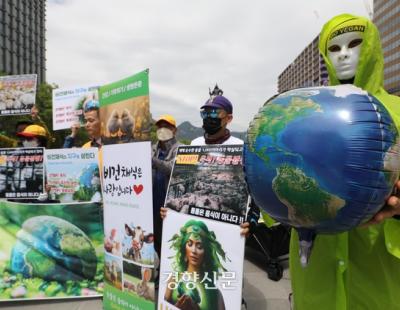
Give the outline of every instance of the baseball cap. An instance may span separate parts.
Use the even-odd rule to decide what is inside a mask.
[[[155,124],[160,123],[158,122],[164,121],[175,127],[176,127],[176,122],[173,116],[171,115],[166,114],[161,116],[160,116],[156,122]]]
[[[225,97],[221,95],[216,96],[212,97],[201,107],[201,109],[206,108],[219,108],[225,110],[228,114],[232,114],[233,112],[233,107],[230,101]]]
[[[29,125],[21,132],[17,133],[18,136],[28,137],[32,137],[41,136],[46,137],[47,135],[46,129],[38,125]]]

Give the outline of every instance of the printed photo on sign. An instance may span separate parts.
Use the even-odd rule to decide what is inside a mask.
[[[138,220],[141,218],[134,215],[133,210],[125,207],[119,207],[118,211],[114,208],[106,207],[104,211],[105,219],[105,235],[104,248],[106,252],[116,256],[118,256],[137,265],[153,268],[155,255],[154,242],[154,238],[152,222],[145,218]]]
[[[53,130],[69,129],[71,126],[76,125],[80,126],[84,125],[84,110],[88,109],[92,106],[99,108],[98,86],[91,86],[89,87],[77,87],[65,89],[54,89],[52,94],[53,102]]]
[[[96,204],[85,203],[75,204],[33,204],[12,202],[1,200],[0,208],[0,301],[26,300],[33,299],[50,299],[80,297],[100,296],[103,292],[104,256],[102,249],[103,231],[100,206]]]
[[[132,295],[137,298],[149,301],[153,303],[157,300],[155,300],[154,270],[153,268],[145,267],[136,265],[124,260],[123,263],[123,291],[128,293]]]
[[[98,164],[98,148],[89,148],[81,149],[73,148],[71,149],[59,149],[45,150],[45,162],[47,179],[47,183],[51,188],[50,192],[51,198],[64,203],[69,202],[81,202],[85,201],[98,202],[102,202],[100,176]]]
[[[106,281],[116,288],[120,290],[122,290],[122,259],[118,257],[113,256],[106,253],[105,256],[105,269],[104,273],[105,277],[105,281]]]
[[[183,213],[235,224],[239,224],[243,222],[245,218],[248,196],[242,165],[242,155],[243,147],[240,145],[212,145],[208,146],[182,146],[178,148],[177,154],[168,189],[165,207]]]
[[[158,304],[158,309],[183,309],[220,310],[227,309],[231,310],[240,309],[241,305],[244,247],[244,237],[240,237],[240,226],[232,225],[182,214],[169,210],[163,224],[163,233]]]
[[[43,192],[44,182],[43,154],[44,150],[43,148],[12,148],[8,149],[0,149],[0,197],[4,198],[23,199],[27,199],[36,198]]]
[[[0,115],[15,115],[30,114],[32,107],[35,105],[36,95],[37,74],[27,74],[24,75],[0,76]]]
[[[105,144],[116,144],[140,141],[150,140],[150,133],[152,121],[150,112],[148,82],[148,72],[144,71],[125,79],[100,87],[99,91],[100,99],[100,116],[102,132],[102,136]]]

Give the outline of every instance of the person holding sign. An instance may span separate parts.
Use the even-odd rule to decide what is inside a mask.
[[[326,310],[347,309],[400,309],[400,220],[400,198],[394,194],[387,199],[387,205],[367,223],[350,231],[332,235],[318,235],[315,239],[308,266],[304,269],[299,262],[298,234],[294,231],[291,236],[290,251],[290,266],[295,310],[322,309]],[[333,18],[324,25],[320,35],[319,48],[328,69],[330,85],[351,84],[361,88],[376,97],[390,113],[399,132],[400,128],[400,98],[387,94],[383,87],[383,76],[384,62],[378,30],[370,20],[348,14],[343,14]],[[396,185],[397,192],[400,188],[400,181]]]

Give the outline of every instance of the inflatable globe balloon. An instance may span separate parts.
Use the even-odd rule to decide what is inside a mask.
[[[312,239],[310,232],[323,233],[337,233],[349,230],[367,221],[380,210],[393,190],[394,185],[399,176],[400,160],[400,143],[399,134],[389,113],[378,100],[364,91],[352,85],[342,85],[333,87],[321,87],[297,89],[283,93],[266,103],[259,111],[250,124],[244,151],[244,166],[250,194],[256,203],[277,221],[288,224],[298,229],[301,240]]]
[[[38,277],[47,280],[65,281],[72,280],[79,281],[85,279],[93,279],[95,275],[97,266],[97,259],[95,250],[90,240],[83,231],[74,225],[60,218],[49,216],[37,216],[29,219],[24,222],[21,229],[17,234],[18,239],[11,252],[10,266],[12,273],[19,273],[26,277]]]

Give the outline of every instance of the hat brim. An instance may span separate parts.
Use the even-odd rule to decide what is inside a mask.
[[[16,136],[27,137],[35,137],[40,136],[36,134],[28,133],[21,132],[16,134],[18,135]]]
[[[156,125],[160,123],[161,122],[165,122],[174,127],[176,127],[176,125],[165,119],[159,119],[161,120],[157,120],[155,124]]]

